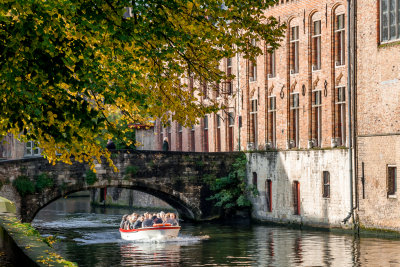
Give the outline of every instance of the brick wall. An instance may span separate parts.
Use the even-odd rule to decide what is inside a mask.
[[[364,226],[373,228],[400,229],[400,215],[398,211],[400,207],[398,178],[396,184],[396,194],[388,196],[387,182],[388,174],[388,165],[400,167],[400,58],[400,46],[398,42],[400,38],[386,43],[380,43],[379,26],[379,1],[358,0],[357,15],[357,129],[357,143],[358,147],[357,162],[357,175],[360,223]]]

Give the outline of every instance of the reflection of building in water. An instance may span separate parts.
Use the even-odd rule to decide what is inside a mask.
[[[270,228],[260,227],[256,227],[253,234],[258,237],[256,245],[258,249],[256,262],[255,266],[353,266],[353,236],[347,235],[335,235],[327,233],[322,234],[312,234],[298,230],[283,230],[278,227]]]
[[[91,197],[91,202],[95,204],[116,205],[126,206],[133,207],[141,207],[146,208],[151,207],[172,210],[173,208],[165,202],[153,196],[146,193],[134,190],[118,188],[111,187],[109,188],[93,189],[90,191]]]
[[[169,242],[141,242],[139,243],[125,243],[120,246],[121,262],[121,266],[130,266],[145,265],[151,263],[151,265],[168,266],[179,266],[180,262],[181,245],[179,243]]]

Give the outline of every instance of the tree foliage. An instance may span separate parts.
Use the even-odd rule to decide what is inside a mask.
[[[53,162],[59,160],[69,163],[72,154],[77,161],[87,161],[93,165],[93,160],[105,155],[111,161],[109,152],[101,146],[101,140],[113,138],[122,140],[128,144],[132,141],[125,134],[131,129],[122,125],[134,123],[147,123],[150,118],[161,118],[165,124],[169,116],[186,126],[196,122],[196,118],[217,110],[220,106],[216,103],[205,106],[198,102],[183,80],[190,73],[195,79],[215,83],[227,77],[218,69],[221,59],[239,54],[251,59],[262,53],[261,49],[251,44],[251,39],[264,42],[272,48],[276,48],[283,33],[283,28],[276,19],[263,16],[265,9],[277,1],[185,0],[86,0],[3,0],[0,6],[0,96],[2,103],[0,107],[0,136],[10,132],[23,141],[34,140],[40,143],[44,156]],[[114,114],[120,114],[119,119],[114,121],[108,119]],[[128,15],[125,7],[131,7]]]

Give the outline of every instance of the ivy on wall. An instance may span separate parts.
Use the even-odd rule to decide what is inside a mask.
[[[238,156],[233,164],[232,163],[231,169],[227,176],[218,178],[213,175],[208,175],[204,176],[204,180],[209,186],[213,194],[206,200],[215,201],[215,206],[221,207],[226,215],[232,214],[235,210],[246,208],[251,208],[252,204],[248,197],[251,195],[255,196],[259,194],[257,190],[253,185],[248,185],[246,171],[247,160],[246,155],[243,153]]]

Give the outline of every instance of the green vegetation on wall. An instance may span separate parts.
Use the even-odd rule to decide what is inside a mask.
[[[212,196],[207,199],[210,200],[214,200],[217,207],[221,207],[226,215],[232,214],[236,210],[244,208],[251,208],[251,203],[248,197],[251,193],[253,196],[258,195],[258,191],[255,187],[251,185],[247,185],[247,181],[246,168],[247,160],[246,156],[243,152],[242,154],[240,154],[232,165],[230,172],[227,176],[218,178],[212,175],[207,175],[203,177],[203,178],[213,192]]]
[[[87,184],[89,185],[93,185],[98,180],[96,174],[91,170],[87,170],[86,173],[85,179]]]
[[[131,165],[133,166],[130,166],[126,167],[125,173],[127,174],[125,175],[128,175],[132,177],[136,175],[138,173],[139,169],[139,167],[137,166]]]
[[[37,176],[36,183],[35,187],[37,192],[41,192],[46,188],[51,188],[54,184],[54,180],[47,175],[49,174],[43,173]]]
[[[17,190],[21,196],[25,196],[27,194],[33,194],[35,191],[35,184],[26,176],[21,176],[23,175],[19,176],[13,181],[13,185]]]
[[[35,177],[35,181],[30,180],[28,176],[22,175],[18,176],[13,182],[13,185],[17,190],[21,196],[24,196],[28,194],[32,194],[36,192],[42,192],[44,189],[53,187],[54,183],[53,179],[47,174],[43,173]]]

